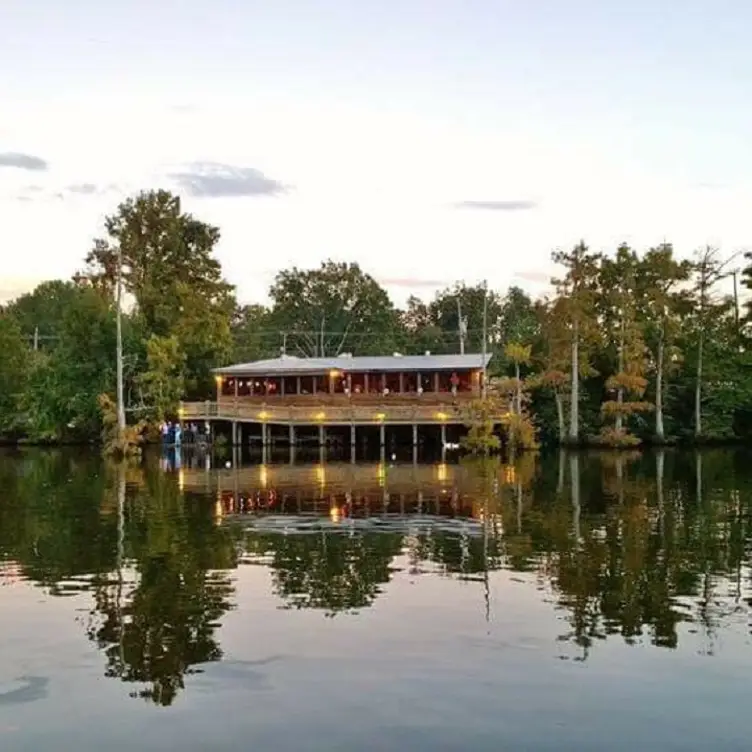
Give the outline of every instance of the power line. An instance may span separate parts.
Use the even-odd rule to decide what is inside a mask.
[[[361,332],[348,332],[347,337],[366,337],[379,338],[392,333],[414,336],[428,335],[432,337],[445,337],[455,342],[457,341],[457,329],[436,331],[430,326],[415,330],[392,330]],[[342,337],[345,333],[344,329],[336,331],[325,331],[317,330],[313,331],[272,329],[253,329],[249,331],[250,335],[284,337],[288,338],[297,336],[304,337],[311,337],[315,340],[320,339],[322,332],[325,337]],[[473,334],[482,336],[484,331],[481,327],[477,329],[466,329],[462,331],[466,337]]]

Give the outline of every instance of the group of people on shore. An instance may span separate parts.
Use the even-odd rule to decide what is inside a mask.
[[[207,438],[206,434],[202,433],[200,427],[194,423],[188,424],[185,428],[178,422],[164,421],[160,427],[160,431],[163,445],[179,447],[184,443],[189,444],[193,444],[205,442]]]

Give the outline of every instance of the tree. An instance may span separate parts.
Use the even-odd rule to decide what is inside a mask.
[[[48,354],[40,353],[33,365],[28,389],[24,397],[24,409],[27,417],[29,434],[33,439],[58,441],[64,438],[92,440],[99,436],[101,428],[101,416],[98,400],[100,394],[113,392],[115,383],[115,319],[111,304],[97,290],[90,288],[80,288],[70,302],[60,322],[59,337],[53,350]]]
[[[530,297],[520,288],[512,285],[507,291],[502,300],[499,317],[498,328],[500,341],[505,344],[514,343],[533,343],[540,334],[540,323],[536,308]]]
[[[661,443],[665,441],[664,406],[666,360],[667,354],[670,363],[678,359],[677,337],[680,330],[680,315],[682,300],[681,285],[689,279],[691,265],[689,261],[680,262],[675,259],[672,245],[665,243],[648,251],[639,264],[637,271],[638,300],[645,338],[652,352],[656,372],[655,395],[655,437]]]
[[[262,305],[253,304],[238,307],[235,313],[232,324],[233,353],[232,360],[236,363],[245,363],[272,357],[277,357],[285,346],[284,337],[281,338],[271,330],[271,311]]]
[[[270,290],[272,309],[269,319],[270,327],[279,330],[281,340],[286,336],[288,353],[308,357],[332,357],[348,351],[357,354],[382,354],[393,351],[398,341],[399,317],[385,290],[356,264],[339,263],[329,260],[316,269],[303,270],[296,267],[278,273]]]
[[[15,317],[7,313],[0,313],[0,379],[0,436],[7,436],[19,430],[23,424],[21,408],[22,404],[22,396],[26,388],[31,362],[31,354],[22,334],[21,329]]]
[[[141,193],[121,203],[115,213],[105,219],[106,237],[97,240],[87,258],[87,276],[94,287],[111,296],[116,281],[118,249],[121,255],[124,288],[135,300],[134,315],[141,320],[146,336],[176,337],[186,357],[186,379],[188,392],[198,393],[210,386],[211,368],[227,360],[231,352],[231,322],[235,307],[233,288],[223,278],[220,264],[213,254],[220,235],[219,230],[182,211],[180,198],[164,190]]]
[[[39,337],[39,342],[46,350],[54,347],[64,315],[78,294],[78,286],[73,281],[52,280],[40,283],[34,290],[19,297],[8,306],[8,313],[16,319],[23,334],[31,340],[36,333]]]
[[[692,309],[692,323],[696,345],[696,360],[694,402],[694,429],[695,437],[700,437],[703,431],[702,418],[702,394],[705,347],[708,336],[730,312],[732,304],[728,297],[719,298],[717,294],[717,283],[728,275],[728,266],[731,259],[721,260],[719,249],[708,246],[696,252],[693,266]]]
[[[500,339],[499,323],[502,309],[500,296],[495,292],[487,290],[484,284],[469,286],[461,282],[453,287],[440,292],[428,306],[428,310],[431,322],[442,334],[443,345],[441,352],[452,353],[460,352],[460,314],[467,322],[467,334],[465,338],[465,351],[469,353],[480,353],[483,348],[483,329],[484,307],[486,308],[487,330],[488,341],[499,343]]]
[[[434,322],[428,304],[413,296],[409,296],[407,303],[407,309],[400,314],[401,326],[404,331],[405,350],[412,353],[421,354],[426,352],[437,353],[444,352],[445,344],[445,338],[440,327]]]
[[[652,409],[652,405],[641,400],[647,385],[644,375],[646,364],[646,350],[638,318],[638,294],[637,277],[639,262],[636,252],[623,243],[618,249],[614,258],[602,258],[600,268],[600,298],[601,319],[607,335],[606,340],[616,351],[616,370],[605,382],[608,392],[615,393],[616,399],[606,400],[601,407],[603,414],[614,419],[613,430],[606,428],[602,431],[602,439],[611,444],[636,443],[640,441],[626,432],[623,420],[630,415]],[[632,401],[625,401],[625,396],[633,396]]]
[[[557,424],[557,439],[560,444],[565,444],[567,439],[567,429],[564,411],[564,400],[571,382],[568,373],[571,369],[571,347],[569,330],[564,311],[567,303],[561,299],[545,301],[540,304],[538,311],[542,341],[538,358],[541,368],[535,383],[553,394],[556,408]]]
[[[495,432],[496,425],[502,423],[504,418],[504,404],[497,394],[491,393],[484,399],[473,400],[465,409],[465,421],[469,431],[462,441],[463,447],[473,455],[489,455],[492,451],[500,448],[501,443]]]
[[[146,343],[147,357],[147,369],[137,377],[137,382],[141,389],[143,401],[150,409],[150,416],[154,423],[161,423],[170,415],[174,415],[177,410],[180,399],[185,390],[185,355],[176,336],[162,337],[153,334]]]
[[[600,255],[592,253],[584,243],[580,242],[570,252],[558,251],[552,254],[554,262],[563,266],[565,270],[565,277],[553,281],[562,304],[560,309],[569,326],[571,355],[570,414],[568,441],[575,444],[580,440],[579,401],[579,392],[581,365],[582,345],[587,344],[592,340],[596,325],[594,306]]]

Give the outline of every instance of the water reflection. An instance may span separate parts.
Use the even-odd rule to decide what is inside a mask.
[[[184,676],[196,671],[196,666],[221,659],[222,653],[215,633],[222,615],[230,609],[233,590],[227,571],[236,567],[236,555],[230,537],[215,525],[210,509],[199,499],[185,498],[170,477],[159,473],[146,473],[126,504],[126,479],[124,470],[113,471],[112,481],[104,496],[114,496],[120,533],[115,578],[111,573],[99,574],[92,581],[95,603],[86,633],[106,655],[106,675],[146,686],[133,694],[169,706],[184,683]]]
[[[82,628],[103,655],[105,675],[133,685],[132,695],[166,707],[185,687],[185,677],[222,658],[219,626],[236,603],[235,579],[239,566],[261,567],[270,573],[272,590],[281,609],[316,609],[326,616],[347,618],[384,600],[396,572],[406,572],[419,587],[420,577],[449,578],[474,587],[487,619],[494,619],[490,581],[500,569],[526,575],[530,588],[541,588],[538,598],[549,598],[559,638],[551,653],[585,661],[599,642],[618,634],[628,645],[640,641],[662,648],[678,648],[683,630],[700,632],[704,651],[711,656],[722,631],[750,621],[750,472],[743,454],[721,452],[522,456],[512,464],[490,461],[446,465],[354,464],[268,465],[213,469],[210,457],[189,455],[148,458],[139,468],[108,468],[92,457],[59,453],[0,454],[0,582],[32,581],[56,597],[90,595],[92,604]]]

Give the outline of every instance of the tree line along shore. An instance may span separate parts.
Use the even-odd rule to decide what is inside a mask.
[[[124,200],[106,220],[104,236],[95,240],[73,279],[47,281],[0,309],[0,440],[7,443],[97,442],[106,428],[116,383],[116,283],[119,264],[128,304],[123,319],[125,395],[129,421],[152,428],[175,414],[179,401],[211,398],[214,393],[213,367],[288,354],[321,357],[347,352],[358,355],[459,352],[461,338],[468,352],[492,352],[488,404],[476,407],[480,421],[508,422],[524,446],[552,443],[625,447],[649,443],[745,441],[752,437],[752,362],[748,306],[738,304],[737,277],[742,293],[752,287],[751,255],[725,256],[714,246],[679,254],[669,242],[638,251],[625,244],[607,251],[590,249],[585,243],[551,254],[558,271],[547,296],[534,300],[517,286],[501,291],[459,282],[426,301],[411,296],[403,310],[396,307],[383,287],[356,263],[323,262],[318,268],[280,270],[269,289],[269,304],[240,305],[214,253],[221,231],[183,210],[179,196],[157,189]]]

